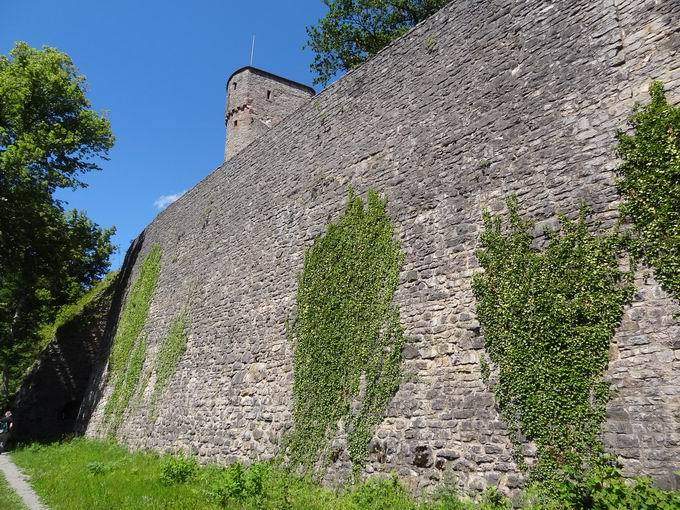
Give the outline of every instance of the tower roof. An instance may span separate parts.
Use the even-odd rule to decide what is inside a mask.
[[[258,68],[251,66],[245,66],[238,69],[231,74],[227,80],[227,84],[231,81],[233,77],[242,72],[248,70],[256,74],[278,81],[282,82],[290,86],[293,86],[307,91],[314,95],[316,94],[315,90],[311,87],[307,85],[288,79]]]

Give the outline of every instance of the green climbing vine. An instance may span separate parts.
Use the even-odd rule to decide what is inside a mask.
[[[584,206],[577,222],[561,217],[560,230],[547,233],[547,246],[541,251],[532,247],[531,222],[521,219],[517,198],[508,200],[510,226],[505,232],[500,217],[485,214],[481,249],[477,254],[484,271],[474,276],[473,290],[477,300],[477,313],[483,329],[486,351],[491,361],[487,373],[502,414],[517,448],[517,460],[521,467],[527,469],[521,449],[523,437],[535,442],[538,456],[530,471],[532,480],[540,481],[547,489],[560,487],[560,482],[576,475],[599,461],[603,450],[600,438],[609,388],[602,378],[608,362],[609,343],[622,317],[624,306],[632,297],[632,275],[619,269],[620,241],[618,234],[596,235],[590,233],[586,224],[587,212]]]
[[[101,320],[103,316],[108,310],[111,300],[112,288],[116,283],[118,272],[110,272],[102,280],[98,282],[75,303],[63,306],[57,313],[54,322],[43,326],[40,331],[42,347],[47,346],[55,337],[59,329],[74,320],[87,316],[87,320],[92,321]],[[93,309],[97,309],[97,314],[92,315]],[[103,305],[101,302],[103,297]]]
[[[186,350],[188,330],[188,313],[185,310],[176,317],[171,322],[168,333],[161,344],[155,358],[154,367],[156,378],[150,403],[151,416],[155,415],[156,406],[158,399],[163,393],[173,375],[175,374],[177,366],[182,356]]]
[[[109,359],[108,377],[113,388],[104,409],[104,416],[109,435],[115,435],[122,421],[124,413],[138,385],[146,353],[146,338],[140,335],[147,318],[152,298],[159,278],[161,265],[161,248],[155,244],[144,259],[138,276],[131,288],[121,315],[113,342]]]
[[[650,88],[651,103],[643,106],[637,105],[628,123],[634,131],[630,134],[618,132],[618,153],[623,161],[619,168],[621,177],[617,185],[624,199],[621,205],[621,213],[631,219],[634,227],[631,246],[635,254],[642,256],[654,269],[655,276],[676,299],[680,299],[680,107],[669,105],[665,97],[663,84],[655,81]]]
[[[297,319],[289,330],[296,343],[294,361],[294,430],[287,445],[287,451],[292,463],[308,468],[316,464],[342,421],[348,436],[348,452],[355,468],[359,468],[366,460],[370,440],[377,424],[383,419],[388,403],[399,387],[401,354],[404,339],[399,313],[392,301],[398,282],[403,257],[385,209],[385,203],[374,190],[369,190],[366,204],[350,190],[344,212],[337,223],[329,225],[327,232],[316,240],[306,253],[297,293]]]

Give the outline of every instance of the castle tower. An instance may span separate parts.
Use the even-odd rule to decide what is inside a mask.
[[[225,147],[225,161],[232,157],[249,144],[309,100],[316,92],[310,87],[253,67],[248,66],[235,71],[227,81],[227,102],[225,114],[225,122],[227,130],[227,137]]]

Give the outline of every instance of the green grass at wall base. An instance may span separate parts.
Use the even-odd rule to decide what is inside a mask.
[[[185,456],[161,456],[152,452],[130,452],[113,442],[84,439],[76,439],[69,442],[46,445],[33,445],[19,449],[12,454],[14,460],[30,476],[33,487],[52,510],[106,510],[179,509],[316,510],[494,510],[507,507],[483,505],[449,496],[440,500],[415,500],[395,477],[373,479],[363,483],[336,489],[325,488],[308,477],[299,477],[267,463],[256,463],[248,467],[237,463],[224,468],[213,465],[199,466],[193,458]]]
[[[432,495],[415,499],[395,476],[375,477],[356,484],[333,488],[325,488],[308,477],[299,477],[271,464],[257,462],[248,467],[238,463],[225,467],[198,464],[192,456],[161,456],[157,453],[141,451],[132,452],[112,442],[80,438],[67,442],[22,447],[12,453],[12,458],[30,478],[31,485],[51,510],[149,510],[153,509],[180,510],[192,509],[213,510],[509,510],[512,504],[494,488],[489,488],[474,499],[465,498],[442,486]],[[602,510],[637,510],[642,509],[675,510],[680,502],[680,493],[656,489],[643,479],[626,481],[612,469],[592,474],[584,484],[566,488],[577,495],[578,506],[566,507],[559,501],[548,499],[544,494],[528,492],[516,502],[516,507],[535,510],[576,508]]]

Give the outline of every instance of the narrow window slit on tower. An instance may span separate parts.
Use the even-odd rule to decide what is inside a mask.
[[[271,98],[271,90],[267,90],[267,100],[270,100]]]
[[[238,124],[238,120],[234,120],[234,126],[235,128]]]
[[[237,87],[237,82],[234,82],[233,85],[233,89],[236,89]]]

